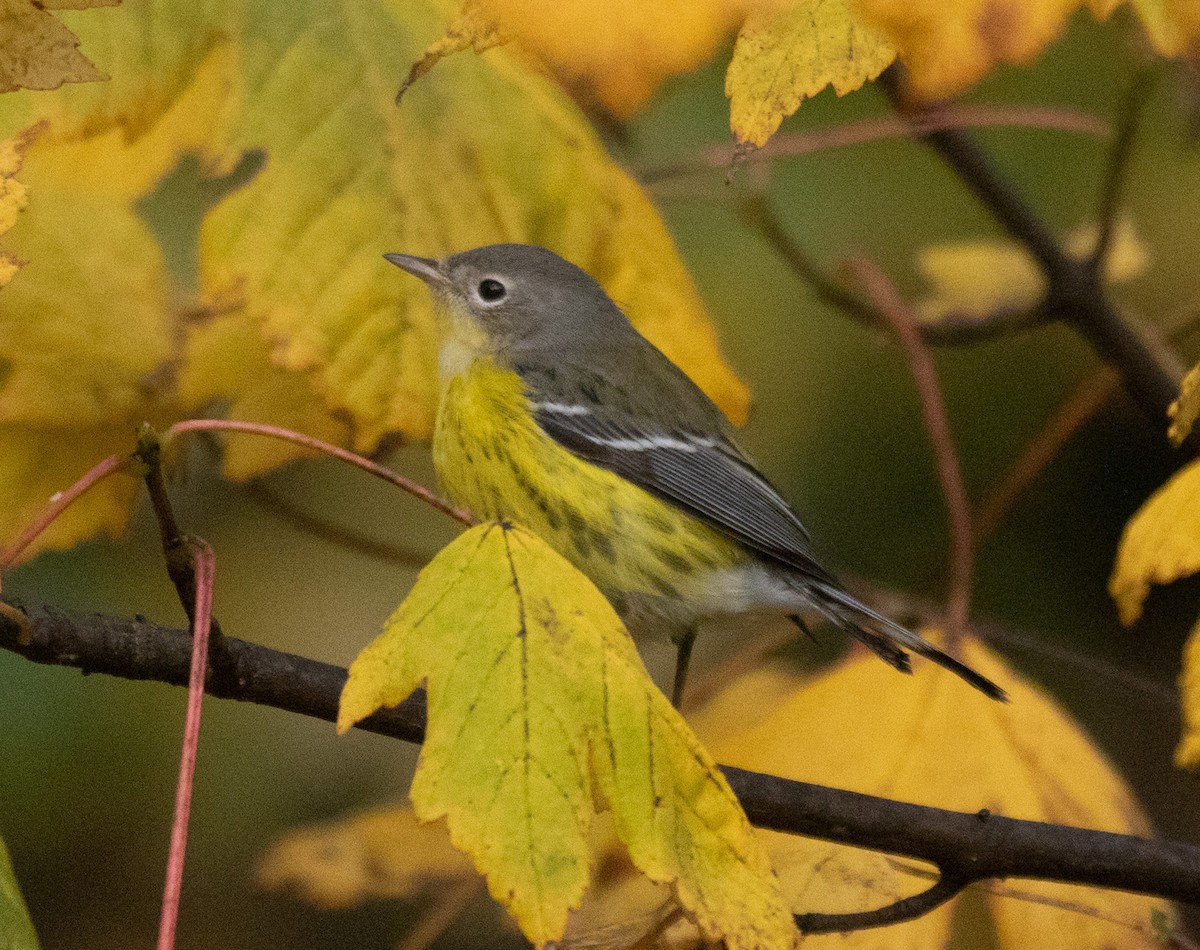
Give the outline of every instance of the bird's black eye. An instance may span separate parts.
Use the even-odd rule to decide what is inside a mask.
[[[507,289],[503,283],[498,280],[491,278],[486,278],[481,281],[478,287],[478,292],[479,296],[484,302],[491,303],[495,303],[503,299],[507,293]]]

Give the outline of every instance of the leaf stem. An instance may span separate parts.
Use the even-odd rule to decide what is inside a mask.
[[[332,456],[355,466],[398,487],[446,515],[469,527],[477,522],[468,512],[454,506],[420,484],[366,457],[319,439],[275,426],[236,420],[192,419],[174,424],[164,435],[164,442],[183,433],[203,431],[223,431],[255,434],[290,442],[314,451]]]
[[[923,420],[935,456],[937,472],[946,508],[950,537],[950,556],[947,604],[947,625],[951,636],[961,635],[967,629],[974,558],[970,508],[958,458],[950,431],[944,400],[931,354],[922,341],[915,315],[880,268],[863,256],[850,258],[843,266],[846,272],[864,291],[881,317],[887,321],[906,354],[919,395]]]

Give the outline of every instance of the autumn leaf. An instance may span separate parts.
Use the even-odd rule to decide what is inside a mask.
[[[292,4],[263,21],[254,61],[240,84],[229,154],[260,148],[268,156],[262,173],[211,211],[201,233],[201,284],[210,297],[242,294],[248,313],[261,322],[277,366],[311,373],[329,408],[354,420],[356,448],[369,451],[386,432],[426,436],[434,415],[437,333],[429,295],[398,279],[381,254],[398,250],[435,256],[501,240],[545,245],[590,271],[625,306],[632,320],[738,421],[746,416],[746,392],[720,358],[698,295],[657,214],[638,185],[608,157],[587,121],[547,81],[501,50],[484,57],[461,57],[412,86],[397,109],[388,91],[442,22],[436,9],[414,1],[396,15],[353,13],[353,6],[323,6]],[[296,94],[317,73],[321,87]]]
[[[8,435],[26,444],[42,433],[33,455],[65,466],[9,491],[0,507],[0,526],[18,524],[34,499],[66,487],[81,470],[70,444],[120,452],[142,420],[166,425],[183,415],[222,406],[241,418],[293,427],[320,437],[374,450],[383,434],[427,435],[434,415],[437,332],[429,296],[398,280],[379,254],[399,247],[433,255],[502,239],[544,243],[592,270],[660,348],[696,377],[736,421],[746,418],[747,392],[720,357],[701,302],[661,220],[637,184],[610,159],[578,110],[548,81],[505,52],[463,60],[417,85],[399,110],[393,104],[395,78],[440,29],[442,10],[419,0],[396,7],[311,1],[281,7],[258,0],[230,6],[133,0],[103,16],[81,15],[73,24],[88,49],[104,50],[113,81],[64,87],[52,93],[0,97],[0,136],[45,123],[20,172],[30,205],[4,237],[11,253],[32,262],[8,288],[0,318],[0,425],[19,426]],[[198,155],[204,171],[219,176],[236,166],[249,149],[263,153],[263,172],[208,213],[200,240],[201,302],[181,301],[156,238],[138,214],[138,206],[187,155]],[[300,453],[258,440],[231,440],[225,471],[236,478],[258,474]],[[61,543],[125,523],[127,509],[78,514],[64,515]],[[17,199],[9,196],[0,213],[9,217]]]
[[[407,806],[388,806],[364,812],[345,819],[292,831],[276,841],[260,863],[258,879],[263,886],[271,890],[296,889],[306,901],[328,909],[356,906],[371,899],[392,898],[416,899],[435,888],[466,878],[478,879],[470,859],[452,845],[443,823],[421,823]]]
[[[1090,0],[1089,5],[1097,17],[1105,18],[1118,8],[1124,6],[1129,7],[1141,21],[1154,48],[1163,55],[1171,57],[1180,56],[1194,56],[1200,43],[1200,7],[1191,0]]]
[[[921,98],[940,99],[959,93],[1002,63],[1029,63],[1062,32],[1070,15],[1086,5],[1099,17],[1106,17],[1127,0],[929,0],[854,0],[860,22],[875,29],[894,45],[906,66],[912,91]],[[1141,21],[1154,47],[1165,56],[1177,56],[1194,52],[1200,39],[1200,14],[1192,0],[1128,0],[1128,4]]]
[[[1148,499],[1127,523],[1118,546],[1114,568],[1109,583],[1109,591],[1117,605],[1123,624],[1132,624],[1140,617],[1143,604],[1152,584],[1166,584],[1200,571],[1200,462],[1192,462],[1176,473]]]
[[[1006,239],[950,242],[923,247],[918,251],[916,261],[918,267],[932,287],[932,294],[918,303],[918,315],[922,321],[933,323],[951,317],[985,318],[1000,312],[1020,312],[1032,310],[1043,300],[1047,289],[1046,279],[1029,252],[1019,243]],[[1113,285],[1139,278],[1149,267],[1150,255],[1130,219],[1122,218],[1116,223],[1105,265],[1104,282]],[[1064,240],[1064,249],[1079,260],[1093,253],[1098,235],[1096,225],[1085,225],[1072,231]]]
[[[738,36],[726,78],[726,93],[731,101],[731,127],[739,142],[761,147],[778,128],[783,119],[794,113],[802,101],[831,85],[839,96],[860,88],[865,82],[873,79],[895,58],[895,50],[873,30],[860,23],[852,14],[852,0],[796,0],[782,11],[756,12],[747,19]]]
[[[577,0],[466,0],[459,17],[447,31],[446,50],[467,48],[453,37],[463,35],[463,23],[473,24],[473,36],[483,36],[497,27],[545,62],[551,71],[582,99],[597,103],[618,119],[628,119],[644,104],[665,78],[692,70],[711,57],[721,42],[754,8],[777,8],[785,0],[661,0],[655,4],[635,0],[612,0],[601,4]]]
[[[28,203],[28,187],[16,178],[21,169],[24,154],[41,127],[35,127],[16,137],[0,143],[0,236],[8,231],[16,222],[18,216]],[[0,288],[10,282],[24,262],[12,254],[0,251]]]
[[[894,673],[868,657],[851,660],[814,679],[800,680],[790,698],[777,698],[757,722],[730,733],[720,721],[721,709],[753,701],[757,675],[731,686],[729,695],[695,719],[697,731],[722,762],[806,781],[961,811],[989,810],[1006,816],[1137,834],[1148,834],[1148,826],[1128,788],[1100,751],[1047,695],[1030,685],[976,639],[960,640],[960,659],[1009,690],[1010,704],[989,703],[940,667],[923,663],[910,679],[897,680]],[[1024,880],[984,889],[988,914],[1001,948],[1043,946],[1045,934],[1054,932],[1056,948],[1155,947],[1149,926],[1151,911],[1164,906],[1144,897]],[[929,868],[918,863],[796,837],[771,835],[772,856],[794,913],[864,911],[929,887]],[[956,908],[950,906],[885,930],[839,936],[806,938],[806,944],[859,948],[947,947]]]
[[[76,35],[47,10],[77,10],[116,5],[120,0],[51,0],[45,3],[34,0],[0,0],[0,92],[10,92],[18,89],[45,90],[56,89],[64,83],[81,83],[107,79],[79,49],[80,41]]]
[[[354,661],[342,698],[338,724],[341,732],[379,707],[400,702],[424,681],[427,691],[428,729],[411,792],[415,812],[423,821],[446,817],[454,844],[471,854],[495,898],[507,906],[527,936],[539,946],[562,935],[569,909],[579,905],[589,878],[588,833],[597,804],[606,804],[635,864],[653,881],[669,882],[709,940],[724,940],[729,947],[791,947],[795,932],[768,863],[728,785],[677,712],[651,682],[623,625],[595,587],[540,539],[521,528],[491,523],[471,529],[436,556],[377,640]]]
[[[1169,407],[1168,414],[1172,421],[1168,430],[1168,436],[1175,445],[1179,445],[1188,437],[1196,420],[1200,415],[1200,365],[1196,365],[1184,378],[1181,384],[1179,398]]]
[[[1190,768],[1200,767],[1200,621],[1193,628],[1183,649],[1182,670],[1179,681],[1183,721],[1183,730],[1180,742],[1175,751],[1175,762],[1179,767]]]
[[[18,885],[7,849],[2,839],[0,839],[0,946],[7,950],[37,950],[39,944]]]

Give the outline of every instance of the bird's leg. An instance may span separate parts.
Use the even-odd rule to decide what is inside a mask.
[[[674,638],[677,648],[677,656],[671,702],[676,709],[680,708],[693,646],[698,632],[697,626],[690,625]]]

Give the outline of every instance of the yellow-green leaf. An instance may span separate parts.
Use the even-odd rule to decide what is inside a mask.
[[[1183,650],[1182,671],[1179,681],[1183,721],[1183,731],[1180,742],[1175,752],[1175,761],[1178,766],[1188,768],[1200,768],[1200,621],[1191,632]]]
[[[1200,6],[1192,0],[1090,0],[1091,9],[1099,17],[1104,18],[1117,8],[1124,5],[1132,9],[1141,21],[1152,44],[1157,51],[1166,56],[1177,56],[1194,55],[1200,38]]]
[[[37,950],[39,944],[18,886],[10,858],[4,842],[0,838],[0,946],[6,950]]]
[[[611,607],[587,579],[537,537],[520,528],[492,523],[471,529],[436,556],[379,637],[354,661],[338,715],[342,731],[381,706],[399,703],[424,681],[427,690],[428,729],[411,793],[416,814],[425,821],[446,817],[455,845],[469,852],[487,879],[493,896],[507,906],[529,938],[539,945],[562,936],[569,908],[578,906],[589,878],[589,833],[598,789],[635,864],[652,880],[672,883],[680,902],[710,940],[724,940],[729,947],[791,947],[795,933],[769,865],[729,787],[687,725],[648,678],[633,643]]]
[[[0,142],[0,236],[8,231],[16,222],[18,216],[28,203],[28,187],[16,178],[21,169],[24,154],[41,128],[36,126],[22,135]],[[10,282],[24,262],[17,257],[6,252],[0,252],[0,288]]]
[[[783,119],[793,114],[803,100],[831,85],[839,96],[860,88],[864,82],[874,79],[896,57],[893,47],[872,29],[864,25],[852,14],[852,0],[795,0],[782,11],[753,13],[740,30],[726,78],[726,93],[731,101],[731,127],[739,141],[760,147],[775,133]]]
[[[201,235],[201,273],[206,294],[227,299],[240,294],[250,315],[261,322],[279,367],[311,372],[330,409],[354,419],[356,447],[370,450],[384,434],[428,435],[434,414],[437,334],[429,294],[398,277],[380,255],[396,250],[435,256],[501,240],[544,244],[588,270],[625,306],[632,320],[738,421],[746,417],[746,392],[721,359],[697,292],[655,210],[637,184],[608,157],[591,126],[554,86],[502,49],[482,57],[456,57],[411,87],[397,109],[390,91],[443,23],[438,9],[417,0],[396,7],[323,3],[307,0],[256,17],[255,44],[248,45],[232,109],[234,133],[227,145],[227,161],[249,148],[266,151],[265,167],[250,184],[223,200],[207,217]]]
[[[120,0],[54,0],[47,2],[32,0],[0,0],[0,92],[10,92],[18,89],[47,90],[56,89],[64,83],[84,83],[108,78],[79,50],[79,38],[47,10],[78,9],[114,5]]]
[[[0,424],[0,485],[6,486],[0,510],[0,548],[8,545],[46,507],[56,493],[65,490],[96,463],[114,452],[132,452],[139,420],[128,420],[95,427],[67,428]],[[118,473],[109,477],[80,498],[24,551],[26,559],[43,550],[66,548],[98,534],[118,535],[126,526],[137,483],[130,475]]]
[[[364,812],[346,819],[291,831],[274,843],[259,865],[258,878],[263,886],[272,890],[293,889],[307,900],[323,908],[347,908],[380,898],[415,899],[431,889],[462,879],[478,879],[470,859],[452,845],[443,823],[421,823],[407,806],[388,806]]]
[[[1147,500],[1128,522],[1118,546],[1114,568],[1109,583],[1109,591],[1116,603],[1123,623],[1132,624],[1138,619],[1152,584],[1166,584],[1200,571],[1200,462],[1192,462],[1175,474]]]
[[[227,418],[285,427],[338,445],[350,442],[350,426],[328,410],[306,374],[284,370],[272,364],[258,325],[242,309],[231,313],[197,317],[189,327],[178,380],[178,398],[183,411],[196,414],[215,403],[227,402]],[[226,477],[240,481],[265,473],[290,460],[308,453],[291,443],[273,439],[232,435],[225,440],[222,470]]]
[[[934,322],[950,317],[984,318],[999,311],[1029,311],[1043,299],[1047,285],[1042,272],[1024,247],[1008,239],[951,242],[927,246],[918,251],[916,264],[932,287],[932,295],[918,303],[918,314],[923,321]],[[1130,219],[1122,217],[1116,224],[1106,262],[1104,278],[1108,284],[1117,284],[1140,277],[1149,267],[1150,255]],[[1075,228],[1064,240],[1064,250],[1082,260],[1095,249],[1098,233],[1095,224]]]
[[[1129,789],[1099,749],[1050,697],[1025,681],[979,641],[965,637],[958,655],[965,663],[1007,688],[1011,703],[991,703],[942,668],[928,663],[919,665],[911,678],[900,677],[869,655],[846,662],[815,679],[798,680],[791,698],[777,698],[759,721],[730,734],[706,709],[696,718],[696,726],[721,761],[801,780],[961,811],[991,810],[994,814],[1144,835],[1149,827]],[[1155,945],[1148,920],[1155,909],[1171,915],[1169,906],[1145,897],[1016,879],[986,898],[987,925],[1003,948],[1041,947],[1052,932],[1055,947],[1083,950],[1101,946],[1151,950]],[[794,912],[844,912],[870,909],[930,886],[919,862],[900,861],[854,849],[792,837],[773,840],[772,853]],[[957,908],[950,906],[897,926],[837,938],[838,947],[931,950],[947,946]],[[728,705],[753,701],[754,678],[744,686],[734,683]],[[1009,896],[1013,891],[1029,895],[1029,900]]]
[[[779,7],[779,0],[659,0],[649,3],[638,0],[608,0],[602,4],[585,0],[477,0],[494,21],[542,59],[567,86],[578,91],[581,97],[598,103],[618,118],[630,118],[649,98],[664,78],[692,70],[711,57],[723,39],[740,25],[750,11],[758,7]]]
[[[1168,430],[1168,436],[1174,444],[1179,445],[1188,437],[1196,420],[1200,415],[1200,365],[1196,365],[1184,378],[1181,384],[1180,394],[1176,401],[1169,407],[1168,414],[1172,421]]]

